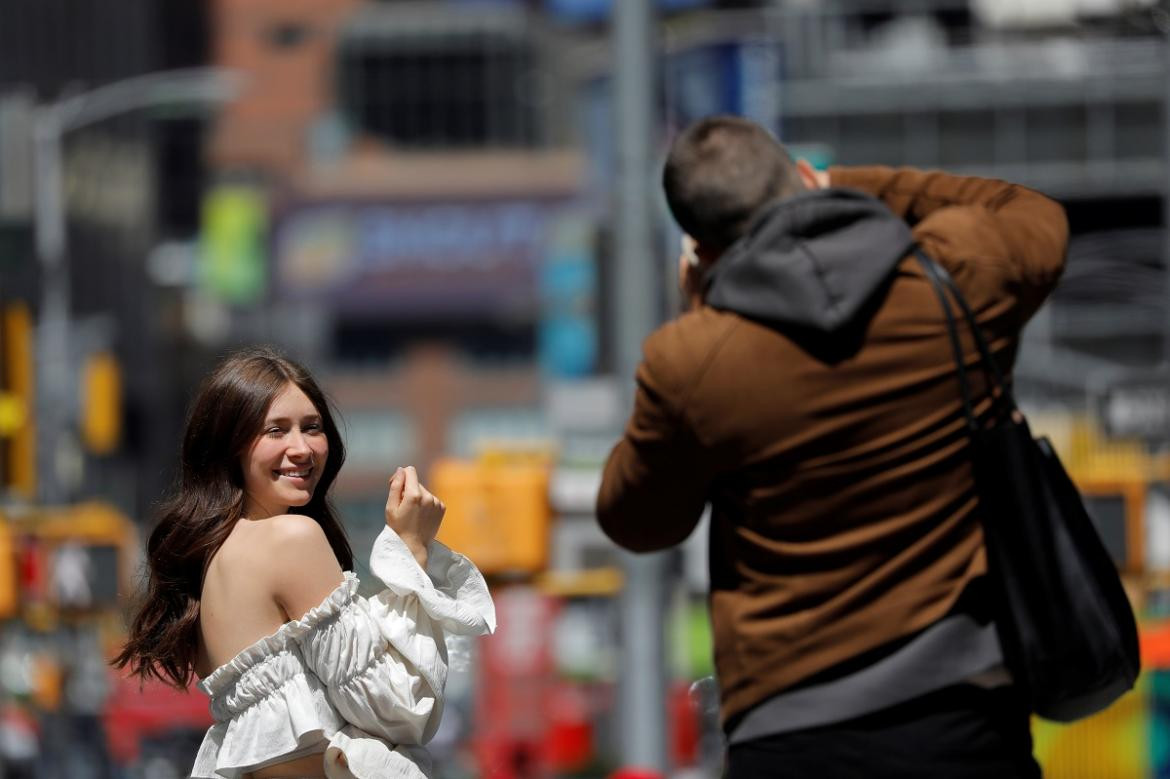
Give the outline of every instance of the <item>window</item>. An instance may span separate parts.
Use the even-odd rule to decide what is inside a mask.
[[[524,14],[497,7],[490,15],[481,9],[463,9],[457,14],[434,8],[409,14],[388,6],[367,6],[344,33],[339,48],[339,106],[354,131],[376,136],[398,147],[421,148],[498,147],[525,148],[542,144],[541,118],[546,83],[538,77],[541,57]]]

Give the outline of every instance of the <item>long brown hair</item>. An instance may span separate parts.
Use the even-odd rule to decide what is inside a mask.
[[[207,565],[243,514],[245,497],[241,460],[259,434],[272,400],[291,383],[301,389],[317,409],[330,450],[310,503],[288,511],[310,516],[320,524],[343,570],[353,570],[353,552],[328,500],[328,492],[344,460],[344,445],[331,414],[328,401],[306,369],[270,348],[248,349],[231,355],[204,381],[189,410],[182,446],[177,486],[160,508],[159,520],[149,538],[147,549],[148,580],[144,596],[132,619],[127,643],[112,663],[119,668],[129,665],[133,674],[145,680],[151,677],[184,689],[193,679],[197,648],[202,581]]]

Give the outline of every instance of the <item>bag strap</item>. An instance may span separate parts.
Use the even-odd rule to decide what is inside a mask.
[[[959,379],[965,417],[970,430],[975,431],[979,429],[978,420],[974,412],[970,382],[955,318],[949,298],[953,297],[962,311],[965,320],[973,335],[980,357],[980,364],[989,382],[993,403],[1001,404],[1008,415],[1016,410],[1016,405],[1010,388],[998,364],[994,359],[985,337],[968,303],[951,276],[944,268],[919,247],[915,247],[914,252],[937,296],[944,313]]]
[[[971,388],[964,361],[962,347],[953,311],[942,281],[935,272],[934,261],[919,248],[915,248],[915,254],[934,290],[938,298],[945,317],[949,337],[958,374],[963,408],[968,427],[971,432],[977,431],[978,424],[973,405]]]

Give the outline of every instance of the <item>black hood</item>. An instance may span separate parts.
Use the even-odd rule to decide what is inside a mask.
[[[911,249],[914,242],[909,226],[877,199],[850,189],[826,189],[807,192],[776,202],[755,217],[747,234],[733,245],[715,262],[704,277],[706,304],[769,323],[793,325],[828,334],[849,325],[890,275],[896,265]]]

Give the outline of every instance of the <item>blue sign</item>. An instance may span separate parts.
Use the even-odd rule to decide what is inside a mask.
[[[783,48],[779,43],[765,40],[755,41],[725,40],[698,44],[662,57],[662,84],[666,107],[664,120],[668,130],[661,147],[663,152],[675,132],[704,116],[721,113],[744,116],[780,135],[782,111]],[[616,167],[614,140],[614,100],[612,79],[604,74],[581,85],[578,94],[579,114],[577,118],[589,161],[587,188],[592,199],[602,203],[610,194]]]
[[[595,22],[607,20],[611,14],[614,0],[545,0],[546,11],[557,21],[567,23]],[[657,0],[658,8],[664,10],[679,10],[712,5],[710,0]]]
[[[582,216],[565,216],[553,228],[540,280],[540,292],[542,313],[538,330],[538,347],[539,361],[544,375],[559,378],[575,378],[591,375],[596,369],[599,351],[598,312],[598,272],[593,244],[591,223]]]
[[[746,117],[777,133],[780,129],[780,88],[782,73],[782,49],[779,43],[769,41],[729,41],[698,46],[678,52],[664,61],[664,80],[667,96],[669,123],[679,129],[704,116],[717,113],[733,114]]]
[[[538,306],[538,275],[551,225],[566,206],[567,200],[516,199],[455,202],[311,202],[294,206],[277,217],[273,235],[276,293],[287,299],[330,299],[348,308],[387,315],[422,313],[535,312]]]

